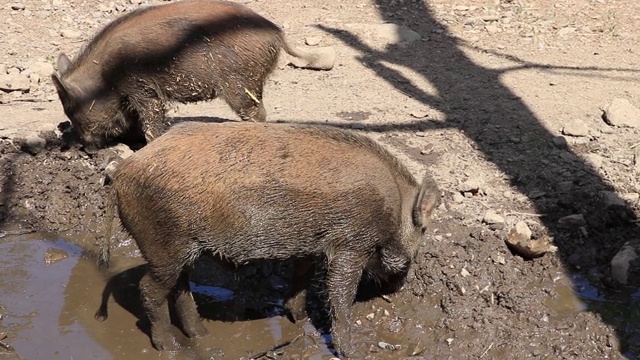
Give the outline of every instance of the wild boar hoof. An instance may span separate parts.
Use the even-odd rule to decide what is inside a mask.
[[[205,336],[208,334],[208,330],[202,324],[202,323],[197,322],[199,323],[195,324],[193,328],[189,329],[185,329],[185,331],[186,335],[190,338],[200,338]]]
[[[152,343],[155,348],[160,351],[176,351],[180,349],[180,346],[176,340],[175,337],[171,336],[167,336],[160,339],[159,337],[153,337]]]

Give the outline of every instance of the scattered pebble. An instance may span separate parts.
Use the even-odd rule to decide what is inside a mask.
[[[579,119],[574,119],[564,124],[562,131],[564,135],[576,137],[585,137],[589,135],[589,129],[583,121]]]
[[[611,270],[611,277],[619,283],[623,285],[627,285],[629,281],[629,276],[632,265],[638,266],[635,261],[638,257],[638,250],[640,247],[640,240],[635,240],[627,241],[612,259],[610,264]]]
[[[10,5],[10,8],[13,10],[24,10],[25,8],[25,4],[21,3],[14,3]]]
[[[615,99],[604,109],[603,118],[609,125],[617,127],[628,127],[635,128],[640,127],[640,110],[629,102],[629,100],[617,98]]]
[[[0,74],[0,91],[10,92],[17,91],[24,92],[28,92],[30,88],[31,83],[28,77],[24,75],[17,73],[12,73],[8,74]]]
[[[491,210],[485,212],[482,222],[489,225],[496,224],[501,224],[505,223],[505,221],[503,217],[499,215],[495,212]]]
[[[584,218],[583,214],[573,214],[575,215],[571,215],[563,217],[558,220],[558,226],[559,228],[568,229],[576,229],[580,227],[586,226],[586,222]]]
[[[80,31],[72,29],[64,29],[60,31],[60,35],[63,37],[70,39],[79,39],[82,35],[82,33]]]
[[[322,39],[320,36],[309,36],[305,38],[305,44],[309,46],[315,46],[319,45]]]

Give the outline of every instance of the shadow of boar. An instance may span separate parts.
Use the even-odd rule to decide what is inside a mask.
[[[170,333],[170,302],[186,336],[197,337],[206,334],[189,288],[189,272],[194,261],[203,254],[209,254],[222,261],[242,265],[258,259],[295,260],[294,278],[301,279],[307,276],[315,258],[323,258],[326,268],[325,281],[332,325],[332,339],[338,353],[353,357],[356,353],[351,341],[352,306],[360,279],[366,274],[372,278],[403,282],[425,233],[428,219],[440,200],[439,189],[428,174],[421,183],[389,152],[368,137],[332,127],[253,122],[213,123],[184,122],[175,126],[121,163],[113,174],[107,218],[113,219],[116,208],[122,224],[136,242],[149,267],[140,284],[142,299],[151,328],[151,341],[158,350],[177,348],[174,335]],[[109,266],[110,220],[99,263]],[[300,284],[290,287],[294,300],[302,288]]]
[[[138,9],[108,24],[82,49],[72,62],[63,52],[58,57],[58,72],[51,75],[66,115],[71,121],[81,143],[88,147],[104,147],[110,142],[122,138],[148,142],[163,133],[169,125],[165,118],[167,102],[189,103],[222,97],[241,119],[262,122],[266,121],[266,112],[262,103],[263,89],[267,77],[275,68],[281,49],[298,58],[296,63],[303,67],[329,70],[333,65],[336,56],[333,48],[297,49],[290,47],[279,27],[243,5],[230,2],[206,0],[187,0]]]

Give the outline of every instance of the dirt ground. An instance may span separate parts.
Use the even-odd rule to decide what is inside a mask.
[[[603,109],[618,97],[640,108],[640,3],[634,0],[397,0],[313,1],[251,0],[242,2],[281,26],[293,44],[315,43],[336,48],[337,60],[333,70],[320,72],[286,67],[278,68],[267,82],[264,98],[269,120],[334,125],[365,133],[389,148],[419,177],[428,170],[442,188],[443,200],[405,288],[385,301],[380,298],[356,304],[356,346],[373,359],[625,359],[640,359],[640,318],[635,271],[625,287],[611,277],[610,262],[626,242],[640,238],[636,215],[640,209],[638,175],[639,127],[611,126],[602,119]],[[0,3],[0,100],[0,229],[0,242],[10,241],[17,228],[55,233],[82,249],[83,256],[90,259],[102,228],[105,203],[104,170],[108,163],[129,150],[121,146],[88,155],[77,147],[61,148],[59,124],[66,119],[49,78],[59,51],[72,55],[104,24],[130,10],[162,1],[27,0]],[[221,277],[204,262],[200,280],[242,293],[243,306],[265,317],[279,313],[277,302],[287,265],[261,265],[240,270],[236,276]],[[175,120],[238,119],[222,101],[177,106],[169,113]],[[549,252],[534,259],[526,258],[505,243],[512,228],[521,221],[531,229],[534,241]],[[331,358],[312,343],[295,343],[269,355],[273,358]],[[9,346],[20,338],[20,330],[4,320],[0,326],[0,359],[26,357]],[[135,246],[124,233],[117,233],[119,246],[113,257],[137,256]],[[78,289],[76,301],[101,296]],[[207,356],[233,359],[233,350]],[[0,295],[0,315],[11,312]],[[313,325],[326,334],[326,325],[320,320]],[[128,358],[121,353],[110,352],[112,358]],[[402,25],[400,31],[383,23]],[[201,312],[210,307],[201,299]],[[9,291],[0,279],[1,292]]]

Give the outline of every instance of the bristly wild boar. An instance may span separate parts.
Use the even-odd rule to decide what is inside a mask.
[[[122,224],[136,242],[150,269],[140,283],[144,306],[151,324],[151,339],[157,349],[168,349],[177,346],[170,330],[168,298],[175,299],[175,308],[185,334],[191,337],[205,334],[188,283],[190,266],[201,254],[209,254],[221,260],[238,265],[258,259],[286,260],[322,257],[327,264],[326,287],[331,312],[333,341],[337,350],[347,355],[355,354],[350,335],[352,317],[350,311],[363,271],[380,279],[404,278],[425,232],[428,218],[439,202],[440,195],[434,180],[427,174],[420,184],[401,163],[379,144],[365,136],[329,127],[268,123],[230,122],[221,124],[185,122],[175,126],[120,164],[112,177],[111,204],[115,204]],[[103,264],[108,264],[110,229],[100,257]]]
[[[138,9],[108,24],[79,53],[73,62],[61,53],[58,59],[58,73],[51,76],[64,109],[82,143],[90,147],[104,147],[109,141],[125,138],[149,141],[166,130],[165,111],[166,104],[171,101],[185,103],[209,100],[219,97],[223,98],[242,120],[265,122],[266,114],[262,101],[263,89],[267,76],[274,70],[281,48],[298,59],[294,63],[301,67],[329,70],[334,65],[335,53],[332,48],[307,50],[290,48],[278,26],[243,5],[231,2],[206,0],[187,0]]]

